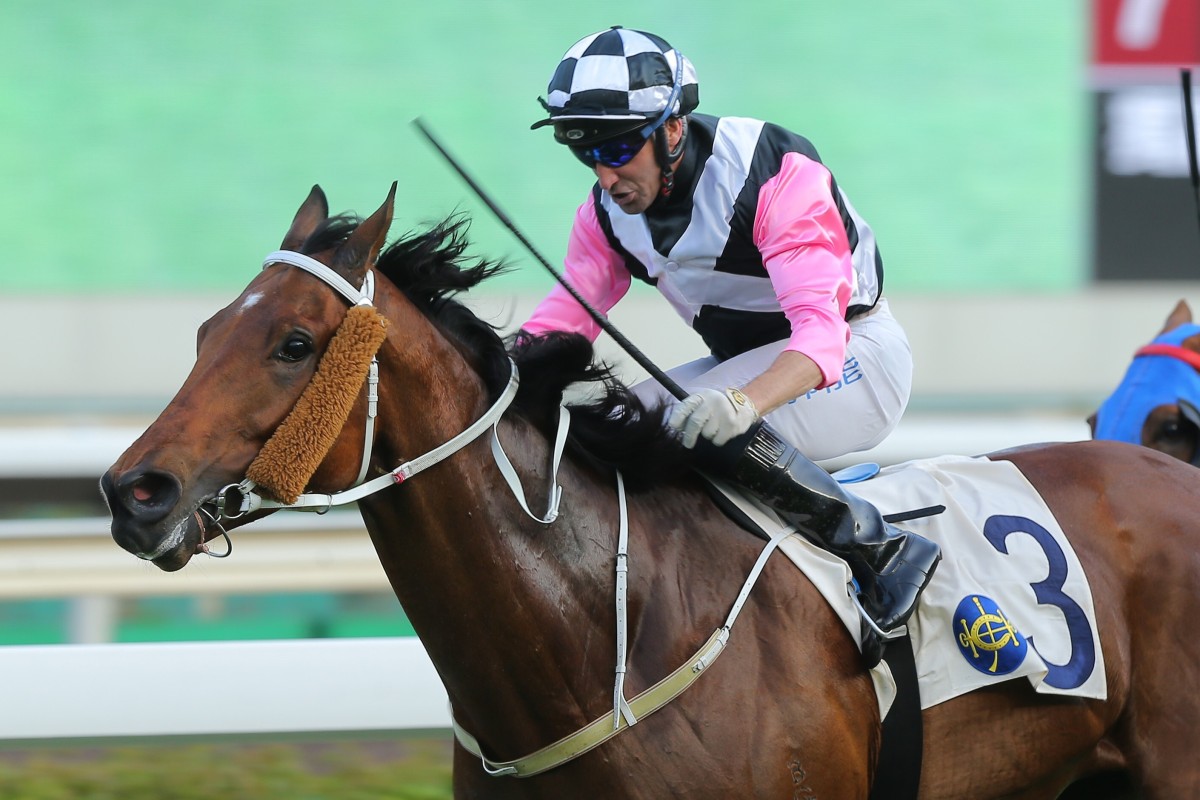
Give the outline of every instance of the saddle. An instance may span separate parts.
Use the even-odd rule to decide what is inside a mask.
[[[944,559],[907,625],[919,676],[923,709],[980,688],[1024,676],[1038,692],[1104,700],[1107,689],[1090,585],[1074,550],[1045,502],[1013,464],[984,457],[943,456],[884,467],[860,466],[834,476],[853,485],[848,489],[876,506],[888,521],[901,522],[940,545]],[[859,631],[849,594],[849,569],[829,571],[827,562],[844,563],[795,536],[781,548],[822,592],[855,637]],[[759,535],[782,529],[772,512],[727,484],[708,479],[716,502],[734,521]]]

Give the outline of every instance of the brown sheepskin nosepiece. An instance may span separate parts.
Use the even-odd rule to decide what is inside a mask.
[[[246,476],[275,499],[289,504],[295,502],[339,435],[362,388],[372,359],[386,336],[386,321],[373,306],[351,306],[330,342],[311,381],[299,398],[294,408],[279,426],[249,467]]]

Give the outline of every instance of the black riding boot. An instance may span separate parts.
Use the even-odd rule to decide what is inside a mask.
[[[941,558],[939,546],[930,540],[887,523],[872,504],[847,492],[824,469],[813,463],[761,421],[745,434],[718,448],[702,438],[696,448],[699,465],[746,488],[818,545],[846,561],[858,583],[863,610],[885,636],[906,622]]]

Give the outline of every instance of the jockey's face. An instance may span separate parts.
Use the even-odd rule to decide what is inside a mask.
[[[598,163],[593,169],[600,186],[626,214],[639,214],[645,211],[657,198],[661,190],[661,172],[655,156],[653,137],[646,144],[628,163],[618,167],[611,167]],[[668,140],[668,150],[674,149],[682,133],[682,122],[677,118],[669,118],[664,125]]]

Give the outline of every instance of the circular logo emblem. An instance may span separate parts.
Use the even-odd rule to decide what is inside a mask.
[[[734,404],[740,406],[749,406],[751,401],[738,389],[730,386],[726,391],[727,395]]]
[[[572,140],[576,140],[580,139],[585,135],[583,129],[570,129],[565,132],[565,138]]]
[[[1025,638],[1007,619],[993,600],[983,595],[968,595],[958,604],[954,616],[955,633],[960,652],[970,665],[981,672],[992,675],[1003,675],[1011,673],[1021,665],[1028,651],[1028,644]]]

